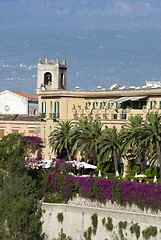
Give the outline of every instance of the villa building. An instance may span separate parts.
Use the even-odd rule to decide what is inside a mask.
[[[23,135],[40,136],[40,118],[38,115],[38,96],[36,95],[31,94],[23,92],[18,92],[6,90],[0,93],[0,139],[4,136],[8,134],[13,132],[15,133],[19,133]]]
[[[109,89],[103,89],[100,87],[93,91],[82,91],[77,87],[72,91],[66,90],[67,80],[67,67],[65,59],[61,65],[58,60],[49,62],[48,63],[47,58],[43,64],[39,58],[38,68],[37,91],[39,102],[39,113],[41,116],[41,136],[44,141],[44,158],[49,159],[54,156],[53,155],[49,146],[48,136],[52,132],[58,121],[67,120],[76,120],[80,117],[86,117],[96,119],[102,121],[104,125],[110,127],[115,126],[119,129],[127,122],[129,117],[133,115],[141,115],[144,120],[148,111],[156,110],[161,114],[161,89],[160,85],[152,84],[151,86],[149,80],[147,86],[140,87],[138,88],[132,87],[128,89],[124,88],[119,88],[119,84]]]

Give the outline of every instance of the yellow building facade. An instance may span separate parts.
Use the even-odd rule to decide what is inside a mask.
[[[104,123],[104,126],[110,127],[115,126],[119,129],[127,122],[129,117],[133,115],[141,115],[144,120],[146,118],[146,114],[150,111],[157,111],[161,114],[161,88],[147,87],[136,89],[113,89],[113,90],[98,88],[94,91],[83,91],[78,88],[72,91],[66,90],[67,80],[67,68],[65,58],[62,64],[60,64],[58,58],[55,63],[54,61],[48,62],[47,58],[43,64],[40,58],[38,65],[37,93],[39,98],[39,113],[41,116],[41,136],[44,142],[44,147],[43,157],[46,159],[50,159],[55,156],[51,151],[48,138],[50,134],[59,121],[66,120],[76,120],[80,117],[86,117],[98,120]]]

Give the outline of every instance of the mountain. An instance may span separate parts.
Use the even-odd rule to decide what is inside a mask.
[[[159,24],[161,16],[160,12],[161,2],[156,0],[152,2],[135,0],[114,0],[108,1],[84,0],[80,1],[70,0],[66,1],[40,0],[0,0],[0,7],[1,11],[0,20],[0,91],[9,90],[26,91],[32,93],[36,93],[36,85],[37,63],[39,58],[43,59],[54,60],[58,57],[62,63],[63,58],[66,58],[68,70],[67,80],[68,84],[68,89],[72,89],[76,86],[85,89],[94,89],[99,85],[105,88],[109,88],[113,84],[119,82],[123,85],[143,85],[146,80],[156,79],[160,81],[161,75],[161,30]]]

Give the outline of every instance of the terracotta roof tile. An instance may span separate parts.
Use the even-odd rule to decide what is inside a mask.
[[[39,97],[36,95],[23,92],[14,91],[10,91],[12,92],[23,97],[32,99],[36,99]]]
[[[17,114],[0,114],[0,122],[3,121],[26,121],[37,122],[41,120],[41,117],[37,115]]]

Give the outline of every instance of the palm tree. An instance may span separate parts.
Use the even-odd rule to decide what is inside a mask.
[[[72,154],[78,154],[78,152],[85,157],[86,161],[88,158],[90,162],[96,164],[97,162],[97,141],[102,132],[102,128],[103,124],[99,121],[88,120],[87,118],[83,119],[84,118],[80,118],[73,128],[71,132],[71,140],[75,143],[72,148]]]
[[[118,133],[116,127],[112,127],[114,128],[108,128],[104,130],[102,134],[98,140],[99,159],[101,161],[109,161],[112,157],[112,159],[114,162],[116,176],[118,176],[118,161],[120,157],[121,147],[119,138],[119,134]]]
[[[67,157],[68,160],[71,160],[71,146],[70,137],[71,125],[71,121],[67,120],[68,121],[62,121],[58,123],[58,125],[49,136],[50,146],[52,147],[52,151],[56,152],[59,151],[59,153],[63,153],[64,149],[65,150]]]
[[[147,120],[144,122],[142,126],[138,128],[136,132],[137,136],[137,140],[141,143],[139,143],[140,150],[143,145],[148,147],[151,154],[155,152],[156,150],[157,155],[157,159],[160,165],[160,179],[161,177],[161,138],[161,116],[157,113],[159,112],[150,112],[147,116]]]
[[[136,138],[136,129],[140,128],[142,125],[143,121],[141,117],[142,116],[136,115],[135,116],[131,116],[128,120],[130,121],[121,129],[120,133],[120,137],[122,144],[122,151],[126,158],[127,158],[127,162],[130,163],[134,164],[135,161],[137,157],[143,157],[143,170],[145,167],[146,162],[147,156],[146,158],[147,153],[144,146],[144,155],[141,151],[138,151],[138,142]]]

